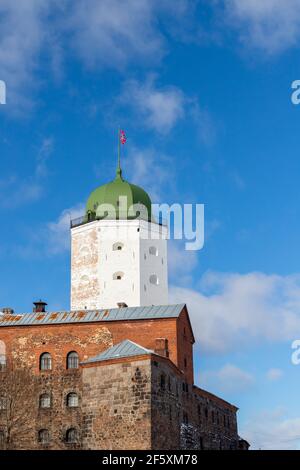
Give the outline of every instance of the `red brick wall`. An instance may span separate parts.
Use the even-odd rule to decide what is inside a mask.
[[[39,357],[42,352],[49,352],[52,356],[53,368],[65,368],[66,357],[69,352],[75,350],[79,355],[79,360],[83,361],[100,353],[109,347],[126,339],[133,341],[149,349],[156,349],[156,338],[166,338],[168,341],[169,357],[180,369],[184,370],[184,357],[187,357],[187,365],[185,369],[187,376],[191,382],[193,376],[192,365],[192,355],[191,334],[186,314],[181,314],[179,321],[175,318],[154,320],[126,321],[103,322],[72,324],[0,327],[0,340],[5,341],[8,360],[12,358],[17,358],[22,361],[24,365],[33,366],[37,372],[39,368]],[[184,327],[187,334],[182,333]]]
[[[194,382],[193,365],[193,346],[194,340],[187,312],[184,310],[178,318],[177,323],[177,361],[175,362],[179,369],[183,371],[185,375],[187,382],[192,384]]]

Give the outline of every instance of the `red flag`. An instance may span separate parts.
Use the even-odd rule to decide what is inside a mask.
[[[125,134],[124,130],[120,130],[120,143],[124,145],[125,144],[127,139]]]

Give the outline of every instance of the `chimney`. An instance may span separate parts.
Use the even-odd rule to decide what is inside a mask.
[[[168,343],[168,339],[164,338],[156,338],[155,341],[155,348],[154,350],[156,354],[166,357],[169,357]]]
[[[8,307],[5,307],[1,309],[1,312],[5,315],[10,315],[14,314],[14,310],[12,308]]]
[[[33,303],[34,304],[33,311],[33,312],[38,313],[42,313],[46,312],[46,309],[47,303],[41,300],[38,301]]]
[[[118,308],[125,308],[129,306],[124,302],[119,302],[118,304],[117,302]]]

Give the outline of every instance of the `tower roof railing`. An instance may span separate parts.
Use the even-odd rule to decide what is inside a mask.
[[[70,228],[73,228],[93,222],[97,220],[105,220],[105,219],[105,216],[104,218],[93,216],[86,214],[82,216],[74,219],[70,219]],[[167,226],[167,219],[163,218],[161,218],[158,220],[152,216],[152,218],[151,222],[157,224],[161,226]],[[121,220],[143,220],[147,222],[149,222],[149,220],[141,216],[137,216],[139,217],[129,217],[126,219],[118,219]],[[112,219],[107,218],[106,220],[110,220]]]

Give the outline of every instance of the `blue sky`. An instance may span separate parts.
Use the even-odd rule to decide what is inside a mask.
[[[291,364],[291,342],[300,337],[299,169],[298,137],[300,130],[300,108],[291,103],[291,83],[300,77],[299,47],[300,41],[300,0],[274,0],[152,1],[140,0],[108,1],[0,0],[0,77],[7,85],[7,105],[0,105],[0,211],[1,305],[14,307],[16,311],[30,311],[35,298],[47,299],[50,309],[69,309],[70,270],[68,221],[80,214],[91,190],[113,177],[116,163],[116,130],[119,124],[126,130],[128,139],[124,152],[123,164],[126,178],[146,188],[154,202],[205,203],[206,239],[204,249],[198,252],[186,252],[182,243],[170,241],[169,251],[170,277],[170,302],[188,302],[196,339],[196,382],[239,406],[240,433],[258,448],[300,448],[299,367]]]

